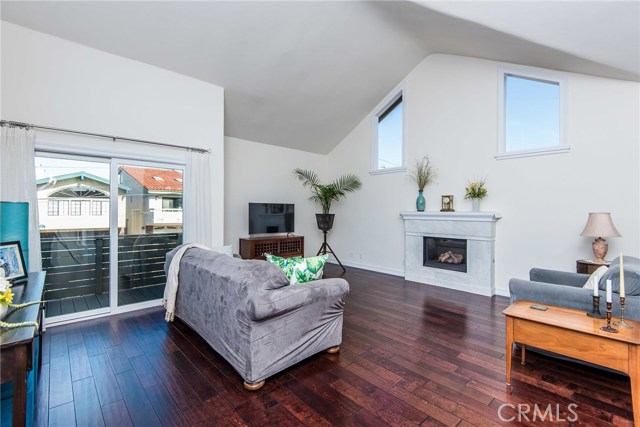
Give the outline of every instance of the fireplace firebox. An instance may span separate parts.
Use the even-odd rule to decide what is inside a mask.
[[[442,269],[467,273],[467,240],[463,239],[442,238],[423,236],[423,265],[426,267]]]

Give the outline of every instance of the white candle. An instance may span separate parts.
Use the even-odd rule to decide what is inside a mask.
[[[594,278],[594,285],[593,292],[593,296],[598,296],[599,294],[598,283],[599,285],[599,277],[596,275]]]
[[[611,303],[612,301],[612,286],[611,281],[609,278],[606,282],[606,301],[607,303]]]
[[[623,264],[623,256],[621,252],[620,254],[620,297],[624,298],[625,296],[624,273]]]

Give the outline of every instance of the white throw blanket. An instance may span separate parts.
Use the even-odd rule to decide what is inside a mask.
[[[166,309],[165,321],[170,322],[174,320],[175,310],[175,304],[179,283],[178,278],[181,259],[187,250],[194,247],[208,250],[212,250],[207,247],[199,244],[188,243],[182,245],[175,254],[168,269],[167,280],[164,293],[163,301],[163,305]]]

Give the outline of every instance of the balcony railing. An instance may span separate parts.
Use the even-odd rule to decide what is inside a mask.
[[[45,287],[45,301],[91,295],[108,295],[109,285],[109,235],[87,235],[59,232],[52,236],[41,237],[43,269],[47,271]],[[164,265],[166,253],[182,243],[182,233],[164,233],[118,236],[118,290],[130,289],[162,284],[165,283]]]
[[[182,224],[183,216],[183,209],[150,209],[153,224]]]

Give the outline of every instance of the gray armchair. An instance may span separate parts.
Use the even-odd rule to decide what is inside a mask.
[[[534,268],[529,271],[529,280],[511,279],[509,283],[510,297],[512,303],[519,300],[525,300],[543,304],[559,306],[581,310],[586,312],[591,311],[593,290],[583,288],[590,275]],[[624,266],[625,288],[626,293],[625,318],[640,321],[640,262],[637,258],[624,256]],[[606,280],[611,278],[613,287],[613,304],[612,311],[614,317],[620,317],[619,290],[619,258],[615,258],[612,263],[607,273],[600,278],[599,285],[599,293],[601,297],[600,310],[604,314],[606,297],[605,292]]]

